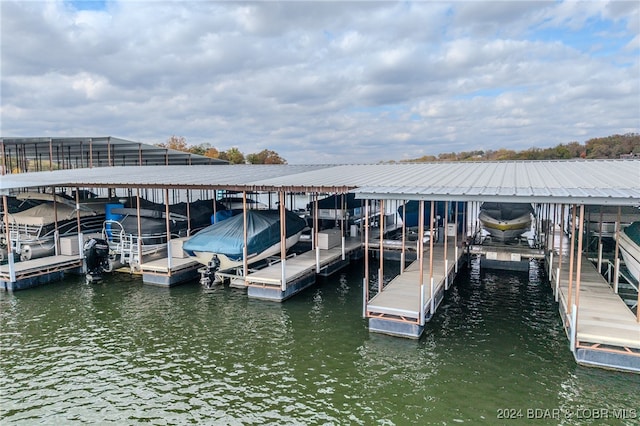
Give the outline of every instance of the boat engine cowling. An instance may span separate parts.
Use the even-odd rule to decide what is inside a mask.
[[[101,280],[103,272],[109,271],[109,247],[106,240],[95,238],[91,238],[85,242],[83,249],[87,267],[87,273],[86,277],[88,282]]]

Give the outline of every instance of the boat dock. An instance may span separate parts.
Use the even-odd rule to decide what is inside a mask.
[[[73,272],[81,275],[83,267],[83,259],[76,255],[56,255],[13,263],[4,264],[0,265],[0,286],[5,290],[19,290],[33,287],[47,283],[61,280],[66,272]]]
[[[168,250],[162,257],[156,257],[146,261],[141,262],[138,271],[142,276],[143,283],[163,287],[170,287],[184,283],[198,278],[199,274],[198,270],[202,265],[195,259],[187,256],[182,249],[182,243],[187,240],[187,237],[173,238],[167,246]]]
[[[559,265],[557,256],[555,256],[549,277],[556,299],[559,303],[558,308],[567,334],[574,348],[573,352],[577,362],[581,364],[640,372],[640,324],[633,313],[586,256],[581,258],[581,269],[578,294],[576,290],[578,283],[577,276],[570,280],[569,263],[564,255],[563,265]]]
[[[216,200],[217,191],[234,191],[244,196],[251,193],[269,196],[269,209],[274,209],[272,197],[281,213],[296,210],[291,194],[304,194],[317,200],[314,217],[317,240],[322,230],[318,197],[331,197],[329,223],[341,224],[340,232],[321,234],[328,247],[313,241],[312,251],[294,256],[287,254],[281,231],[279,260],[260,270],[251,270],[245,262],[244,270],[232,278],[247,287],[248,297],[282,301],[313,284],[318,274],[331,274],[364,252],[363,294],[362,313],[371,331],[416,339],[422,335],[425,322],[432,318],[466,254],[480,256],[504,269],[548,256],[549,272],[558,298],[559,308],[571,343],[570,350],[580,364],[640,372],[640,314],[633,315],[628,307],[588,261],[581,262],[590,243],[596,242],[592,230],[597,228],[599,251],[603,237],[609,234],[608,246],[615,246],[614,263],[619,266],[617,241],[601,221],[615,220],[614,230],[620,231],[622,207],[630,208],[628,220],[640,221],[640,185],[637,178],[640,160],[449,162],[396,164],[302,165],[148,165],[113,167],[94,167],[91,152],[93,144],[89,139],[89,156],[86,168],[65,168],[65,161],[54,165],[50,154],[49,171],[7,173],[5,154],[0,189],[3,228],[10,229],[9,198],[27,190],[55,194],[62,191],[104,190],[108,196],[137,206],[137,233],[141,233],[141,201],[164,202],[165,226],[159,226],[159,233],[171,234],[169,205],[185,191],[188,202],[196,192],[205,200]],[[501,248],[492,244],[501,238],[475,246],[473,239],[484,228],[478,216],[484,203],[530,204],[534,210],[532,249],[521,239]],[[21,252],[8,250],[10,262],[0,267],[1,284],[7,289],[20,289],[61,278],[65,271],[84,269],[83,253],[67,257],[52,256],[27,262],[13,262],[13,257]],[[145,283],[172,287],[198,271],[198,265],[172,248],[167,244],[165,259],[140,261]],[[557,230],[571,237],[571,266],[546,243]],[[395,261],[400,256],[400,273],[386,285],[382,282],[384,262]],[[380,264],[377,287],[370,280],[369,260],[376,247]],[[0,250],[20,240],[6,230],[0,240]],[[613,207],[611,214],[600,213],[600,207]],[[418,231],[409,222],[409,213],[416,219]],[[341,208],[346,197],[350,197],[349,209]],[[404,213],[402,228],[394,220]],[[246,246],[249,225],[243,224]],[[622,271],[616,265],[615,281]],[[592,212],[590,220],[585,215],[585,209]],[[444,229],[444,244],[438,241]],[[106,140],[107,154],[112,141]],[[419,209],[407,208],[413,202]],[[580,235],[577,247],[574,234]],[[346,241],[331,242],[332,237]]]
[[[365,314],[369,319],[369,331],[414,339],[420,338],[424,329],[424,323],[430,320],[444,297],[444,293],[453,281],[458,270],[464,251],[450,246],[445,259],[443,244],[434,245],[432,254],[433,260],[431,272],[429,257],[424,258],[421,266],[419,260],[415,260],[385,286],[365,304]]]
[[[280,261],[271,264],[264,268],[248,274],[244,279],[244,284],[247,288],[248,297],[276,301],[282,301],[305,289],[315,283],[316,275],[325,276],[330,275],[349,264],[352,259],[361,257],[362,243],[359,238],[345,237],[344,250],[342,246],[325,249],[318,248],[288,257],[284,262]],[[242,281],[241,276],[235,281]]]
[[[142,276],[143,283],[153,285],[164,287],[170,287],[199,278],[198,268],[202,265],[192,258],[180,258],[172,257],[171,259],[165,258],[157,259],[140,264],[140,272]]]

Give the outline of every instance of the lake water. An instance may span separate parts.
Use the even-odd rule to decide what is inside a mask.
[[[403,425],[418,424],[639,424],[640,376],[577,366],[570,352],[551,291],[534,262],[529,273],[480,271],[476,262],[462,270],[420,341],[370,334],[361,311],[363,263],[356,263],[282,304],[248,299],[245,291],[221,287],[206,292],[196,281],[169,289],[143,285],[140,278],[117,273],[99,284],[86,284],[83,277],[71,277],[62,282],[14,293],[0,292],[0,424],[221,424],[230,425],[263,424]],[[397,265],[390,263],[384,267],[389,279]]]

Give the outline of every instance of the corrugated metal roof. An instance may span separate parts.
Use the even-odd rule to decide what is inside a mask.
[[[213,166],[194,165],[186,166],[106,167],[101,168],[61,170],[4,175],[0,179],[0,191],[5,191],[27,187],[53,186],[104,187],[157,187],[186,188],[253,189],[257,186],[262,186],[263,180],[279,176],[292,176],[298,173],[328,166],[264,165],[219,165]]]
[[[298,191],[355,192],[359,198],[380,199],[418,199],[459,201],[470,200],[497,201],[519,201],[589,204],[640,205],[640,160],[568,160],[560,161],[473,162],[347,165],[253,165],[120,167],[66,170],[2,176],[0,183],[0,191],[33,186],[67,186],[90,187],[94,186],[202,188],[271,191],[281,190]]]

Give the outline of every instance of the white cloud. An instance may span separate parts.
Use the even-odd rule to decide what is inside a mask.
[[[291,163],[324,162],[363,162],[417,157],[444,152],[484,149],[545,147],[609,134],[639,131],[640,109],[638,19],[640,7],[634,2],[311,2],[108,2],[104,10],[79,11],[60,1],[40,2],[1,1],[2,136],[110,135],[152,143],[164,142],[171,135],[185,136],[192,145],[207,142],[222,150],[235,146],[246,153],[272,148]]]

